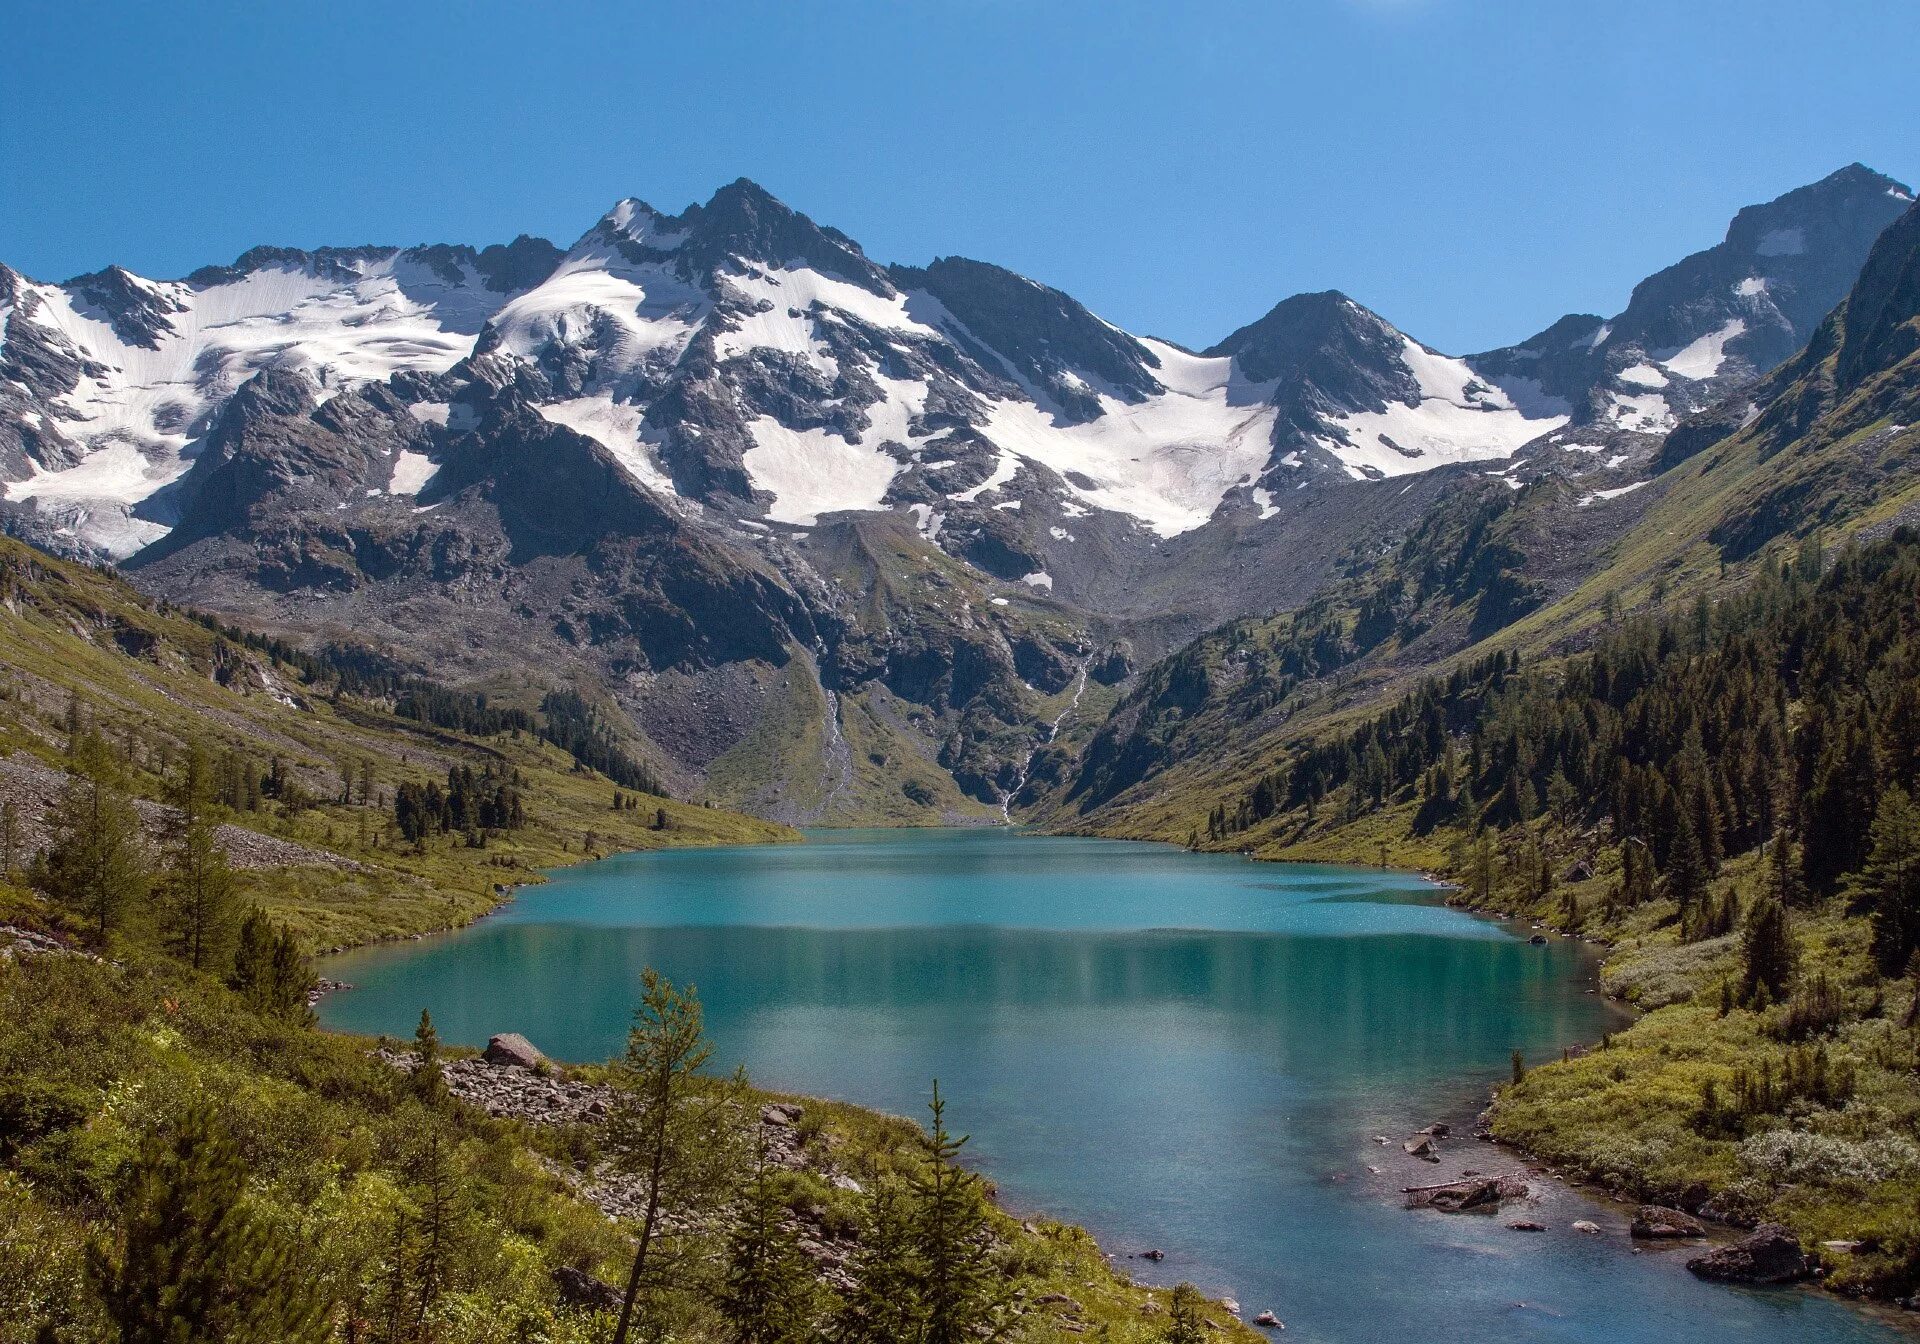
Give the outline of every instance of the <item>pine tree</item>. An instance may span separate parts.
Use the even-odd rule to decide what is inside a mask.
[[[119,767],[105,741],[90,730],[81,729],[69,757],[69,778],[49,818],[52,837],[36,878],[54,900],[92,922],[96,939],[103,944],[147,894],[149,881],[144,841],[138,815],[122,789]]]
[[[1896,974],[1920,947],[1920,809],[1905,790],[1894,786],[1881,799],[1871,826],[1871,848],[1866,865],[1849,883],[1851,890],[1871,907],[1874,935],[1874,951],[1883,970]]]
[[[208,1106],[195,1105],[173,1127],[148,1134],[133,1165],[124,1204],[117,1257],[96,1249],[89,1264],[103,1303],[123,1344],[314,1344],[329,1337],[328,1305],[315,1285],[299,1272],[293,1245],[251,1214],[245,1199],[245,1161]]]
[[[1201,1309],[1203,1299],[1198,1289],[1190,1283],[1183,1282],[1173,1289],[1170,1297],[1168,1322],[1160,1337],[1163,1344],[1202,1344],[1206,1337],[1206,1325]]]
[[[805,1344],[817,1338],[814,1324],[822,1309],[821,1291],[772,1176],[763,1127],[759,1136],[753,1178],[737,1207],[727,1241],[727,1268],[718,1303],[738,1344]]]
[[[915,1206],[916,1238],[924,1275],[921,1297],[928,1319],[924,1344],[959,1344],[996,1335],[1002,1306],[1000,1281],[989,1261],[991,1242],[984,1185],[979,1176],[958,1166],[958,1157],[968,1139],[951,1135],[944,1123],[944,1101],[935,1080],[931,1104],[932,1126],[920,1139],[920,1161],[908,1179]]]

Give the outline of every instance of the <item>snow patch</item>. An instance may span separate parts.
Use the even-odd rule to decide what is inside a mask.
[[[1020,582],[1034,588],[1051,591],[1053,587],[1053,579],[1046,571],[1036,571],[1021,577]]]
[[[388,488],[390,493],[397,496],[416,496],[426,487],[439,468],[427,455],[409,450],[403,450],[396,456]]]
[[[1667,400],[1656,392],[1635,395],[1609,392],[1608,399],[1610,404],[1608,414],[1615,424],[1623,429],[1649,433],[1665,432],[1673,426],[1675,419]]]
[[[1621,371],[1618,376],[1621,382],[1638,387],[1656,389],[1668,386],[1669,379],[1651,364],[1638,363]]]
[[[1651,482],[1643,480],[1621,487],[1596,491],[1578,501],[1578,507],[1587,507],[1596,502],[1604,502],[1623,496],[1639,489]]]
[[[674,488],[671,479],[657,464],[644,441],[643,432],[644,410],[637,406],[599,396],[577,398],[535,407],[545,419],[573,430],[601,444],[632,479],[651,490],[673,496]]]
[[[1766,278],[1757,276],[1744,279],[1735,286],[1735,294],[1741,297],[1756,297],[1766,294],[1768,290],[1768,282]]]
[[[1384,411],[1328,418],[1339,437],[1320,440],[1356,478],[1392,476],[1452,463],[1505,458],[1542,433],[1562,427],[1570,417],[1564,413],[1529,419],[1506,392],[1481,380],[1464,360],[1440,355],[1405,337],[1401,360],[1417,381],[1422,399],[1416,404],[1389,400]]]
[[[1671,372],[1688,379],[1703,380],[1715,376],[1725,359],[1727,344],[1747,330],[1744,319],[1733,318],[1715,331],[1702,336],[1680,350],[1661,359],[1661,363]]]

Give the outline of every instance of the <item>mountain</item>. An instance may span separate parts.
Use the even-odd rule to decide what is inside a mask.
[[[1392,548],[1366,558],[1303,605],[1275,616],[1230,622],[1144,670],[1103,722],[1035,764],[1032,803],[1059,825],[1182,839],[1217,804],[1236,815],[1251,787],[1364,706],[1433,673],[1473,666],[1490,655],[1557,658],[1590,645],[1623,617],[1737,592],[1755,571],[1772,573],[1789,554],[1920,525],[1920,206],[1912,204],[1878,235],[1853,285],[1800,350],[1758,382],[1736,386],[1721,403],[1671,431],[1651,459],[1656,475],[1631,488],[1595,493],[1562,466],[1547,464],[1515,491],[1484,481],[1436,502]],[[1261,846],[1298,825],[1257,807],[1262,825],[1232,830],[1233,844]]]
[[[55,286],[0,270],[0,523],[43,546],[120,563],[152,592],[241,616],[301,640],[370,643],[412,667],[481,686],[538,677],[611,690],[644,754],[676,790],[791,820],[994,817],[1024,787],[1067,704],[1084,723],[1138,670],[1225,619],[1288,609],[1424,527],[1432,511],[1550,477],[1572,481],[1568,499],[1611,497],[1644,481],[1661,441],[1597,412],[1611,393],[1513,350],[1463,359],[1437,353],[1338,292],[1294,296],[1201,354],[1118,329],[1063,293],[984,262],[948,256],[921,267],[879,265],[852,240],[740,180],[674,216],[626,199],[564,249],[531,237],[489,247],[262,249],[173,282],[113,269]],[[1904,188],[1854,168],[1736,219],[1727,242],[1644,283],[1596,360],[1624,377],[1685,333],[1727,326],[1701,297],[1755,279],[1788,326],[1725,342],[1728,360],[1686,387],[1721,388],[1772,365],[1838,271],[1853,272]],[[1516,612],[1541,598],[1494,549],[1449,590],[1472,622],[1487,590]]]
[[[1570,314],[1521,344],[1469,357],[1468,363],[1484,376],[1563,404],[1576,427],[1664,433],[1681,418],[1718,400],[1732,387],[1766,373],[1793,355],[1850,288],[1874,239],[1913,201],[1913,190],[1857,163],[1768,202],[1740,210],[1720,243],[1663,269],[1636,286],[1626,309],[1611,318]]]

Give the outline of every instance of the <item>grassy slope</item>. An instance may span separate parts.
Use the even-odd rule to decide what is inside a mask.
[[[15,577],[0,619],[0,752],[21,751],[59,769],[66,709],[75,694],[110,741],[129,744],[135,792],[164,799],[163,766],[195,738],[215,753],[242,751],[261,769],[276,755],[311,794],[337,798],[342,761],[371,761],[379,788],[443,778],[450,764],[493,765],[522,771],[528,825],[471,850],[456,836],[435,837],[418,854],[389,830],[386,809],[326,802],[290,816],[272,805],[229,818],[243,827],[333,852],[355,865],[252,871],[244,876],[252,895],[317,949],[415,933],[469,921],[497,903],[496,885],[539,880],[536,870],[582,860],[590,831],[596,853],[677,845],[761,842],[794,838],[785,827],[720,810],[646,797],[637,811],[611,811],[613,785],[550,745],[517,733],[478,739],[391,714],[381,705],[328,697],[302,686],[296,671],[231,643],[177,612],[158,607],[115,578],[0,540],[0,565]],[[244,660],[230,687],[214,679],[215,664],[231,667]],[[667,830],[652,829],[660,808],[668,814]]]

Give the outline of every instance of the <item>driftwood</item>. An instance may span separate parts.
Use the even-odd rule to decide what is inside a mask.
[[[1526,1198],[1530,1192],[1527,1182],[1521,1176],[1510,1174],[1471,1178],[1430,1185],[1404,1187],[1408,1208],[1428,1208],[1451,1213],[1494,1213],[1506,1202]]]

